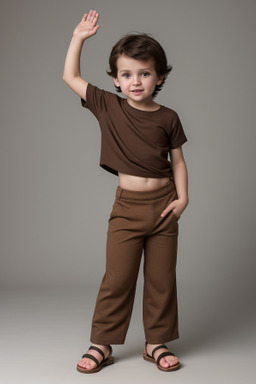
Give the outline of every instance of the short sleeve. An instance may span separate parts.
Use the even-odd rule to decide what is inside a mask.
[[[170,134],[169,138],[170,142],[170,149],[174,149],[179,147],[184,144],[187,140],[186,136],[184,132],[183,127],[179,118],[178,114],[175,111],[175,115],[173,120]]]
[[[85,100],[81,98],[81,102],[82,106],[90,110],[96,117],[98,119],[100,114],[104,114],[106,110],[107,107],[106,102],[106,92],[89,83],[88,84],[86,94],[86,100]]]

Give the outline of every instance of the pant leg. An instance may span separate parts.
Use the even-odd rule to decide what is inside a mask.
[[[91,342],[98,344],[123,344],[125,340],[126,335],[130,321],[134,300],[137,278],[142,254],[144,238],[138,229],[142,224],[136,225],[131,205],[123,203],[116,199],[109,221],[109,225],[107,237],[106,262],[106,271],[102,281],[97,300],[92,323],[91,338]]]
[[[178,224],[177,219],[173,212],[168,214],[164,219],[160,217],[161,212],[169,205],[172,200],[176,198],[176,191],[172,191],[170,195],[159,200],[153,205],[155,227],[151,234],[146,239],[144,253],[144,287],[143,310],[143,315],[145,334],[146,339],[149,343],[154,344],[164,343],[175,339],[179,337],[178,328],[178,315],[177,300],[176,277],[177,248],[178,230]]]
[[[177,244],[178,224],[173,213],[161,218],[159,213],[176,197],[175,184],[171,182],[158,190],[143,192],[137,192],[124,190],[118,187],[117,192],[119,196],[116,200],[110,217],[107,241],[107,255],[106,272],[102,281],[96,304],[91,333],[91,342],[98,344],[123,344],[125,339],[130,320],[133,305],[137,279],[142,252],[144,244],[145,261],[144,272],[145,276],[144,303],[144,327],[147,341],[153,343],[166,342],[179,336],[175,328],[177,324],[177,311],[174,306],[177,306],[175,272]],[[160,251],[162,255],[161,259],[156,259]],[[165,288],[169,293],[164,294]],[[170,258],[170,250],[173,250]]]

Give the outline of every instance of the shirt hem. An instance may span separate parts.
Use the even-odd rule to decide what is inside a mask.
[[[104,163],[100,163],[100,168],[101,166],[104,170],[109,172],[115,175],[116,176],[118,176],[118,172],[119,171],[119,172],[133,176],[148,178],[163,178],[168,177],[172,178],[173,176],[172,172],[171,171],[168,173],[162,174],[164,173],[150,173],[146,172],[144,173],[138,172],[131,170],[126,170],[119,168],[119,169],[118,171],[108,165]]]

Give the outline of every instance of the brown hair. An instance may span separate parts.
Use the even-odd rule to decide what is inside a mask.
[[[164,51],[162,47],[154,38],[149,35],[144,33],[140,34],[137,34],[129,34],[125,36],[116,43],[112,49],[109,59],[109,63],[110,71],[107,71],[107,74],[115,78],[117,77],[117,65],[116,65],[118,57],[123,54],[127,56],[137,60],[146,61],[152,59],[154,60],[155,68],[156,72],[158,76],[165,76],[161,84],[156,86],[152,95],[153,99],[162,88],[168,75],[172,69],[173,66],[167,65],[167,59]],[[121,92],[121,88],[116,86],[115,85],[117,92]]]

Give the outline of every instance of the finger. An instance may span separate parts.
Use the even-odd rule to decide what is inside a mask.
[[[92,36],[97,33],[97,31],[100,26],[98,25],[94,27],[90,32],[90,36]]]
[[[96,24],[99,18],[99,14],[97,13],[96,13],[94,21],[95,23]]]
[[[93,32],[94,33],[96,33],[98,29],[100,26],[101,25],[98,25],[94,27]]]
[[[93,11],[91,18],[91,23],[96,24],[99,16],[97,12],[95,11]]]
[[[86,12],[83,16],[81,21],[85,21],[87,17],[87,13]]]
[[[99,16],[95,10],[94,13],[92,15],[90,20],[89,20],[92,25],[96,25],[98,20]]]
[[[161,217],[164,217],[170,212],[166,210],[161,213]]]
[[[90,10],[88,16],[87,17],[87,21],[90,21],[92,17],[93,11],[94,10]]]
[[[161,214],[161,217],[164,217],[173,210],[174,207],[172,205],[168,206]]]

